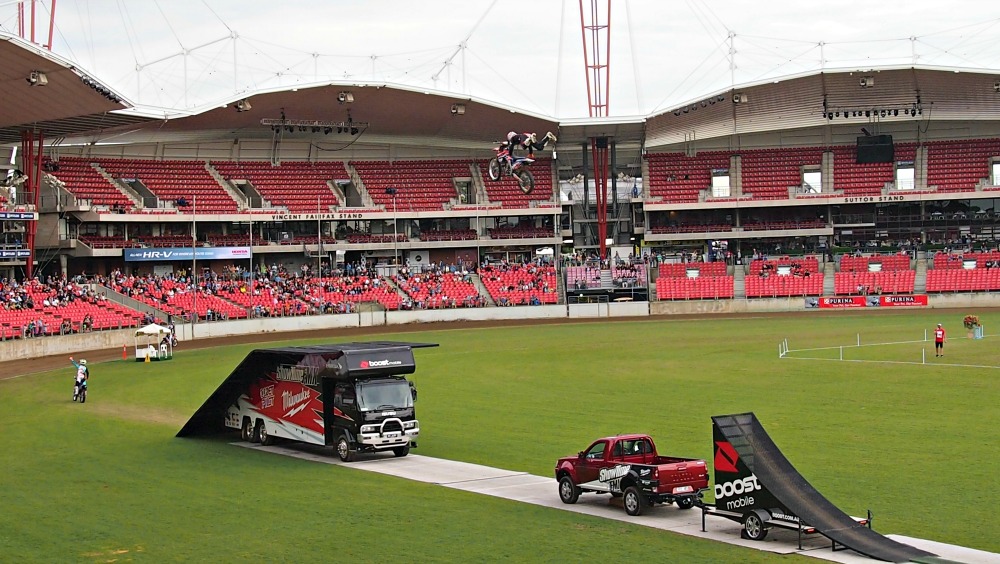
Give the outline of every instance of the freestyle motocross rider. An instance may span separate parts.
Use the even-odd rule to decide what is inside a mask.
[[[535,133],[518,133],[514,131],[510,131],[507,135],[507,141],[501,143],[501,147],[506,149],[508,153],[507,159],[512,163],[516,157],[515,150],[519,148],[527,149],[529,158],[534,158],[534,150],[544,150],[549,141],[556,142],[558,138],[551,132],[547,132],[545,136],[539,142]]]

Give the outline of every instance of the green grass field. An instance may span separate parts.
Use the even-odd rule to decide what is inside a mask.
[[[1000,544],[990,511],[1000,494],[996,471],[1000,456],[1000,369],[934,365],[943,363],[1000,366],[997,338],[966,340],[959,315],[925,311],[708,320],[661,319],[633,322],[545,325],[495,329],[401,333],[388,337],[441,343],[440,348],[417,351],[421,441],[416,453],[550,475],[556,457],[577,452],[599,435],[648,431],[666,453],[712,459],[710,415],[754,411],[786,455],[819,490],[850,514],[874,510],[876,529],[998,552]],[[316,558],[374,561],[580,561],[626,549],[630,559],[712,562],[776,561],[776,556],[651,529],[234,447],[224,440],[176,439],[177,430],[254,345],[195,351],[180,350],[172,363],[119,362],[93,365],[90,400],[82,406],[69,401],[72,369],[0,381],[0,424],[6,439],[0,454],[0,543],[5,561],[303,561]],[[848,344],[905,341],[916,339],[940,320],[950,327],[946,358],[933,358],[933,342],[845,348],[847,362],[778,357],[778,342],[787,337],[792,350]],[[977,312],[987,327],[1000,327],[1000,312]],[[928,347],[928,365],[880,363],[918,361],[922,347]],[[817,351],[788,355],[820,357]]]

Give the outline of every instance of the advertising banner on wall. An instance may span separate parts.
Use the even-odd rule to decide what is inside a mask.
[[[173,247],[171,248],[128,248],[124,250],[126,262],[171,261],[212,260],[226,259],[245,260],[249,259],[251,255],[250,247],[230,247],[184,248]],[[192,251],[197,252],[194,256]]]
[[[873,307],[925,307],[929,304],[927,295],[877,295],[873,296],[814,297],[806,298],[804,306],[808,309],[856,308]]]

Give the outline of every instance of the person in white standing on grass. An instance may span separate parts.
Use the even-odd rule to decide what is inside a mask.
[[[89,370],[87,366],[87,359],[81,359],[78,363],[70,356],[70,360],[77,369],[76,375],[74,379],[74,383],[73,400],[76,401],[80,388],[89,378]]]

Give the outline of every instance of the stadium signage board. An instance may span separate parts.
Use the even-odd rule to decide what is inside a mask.
[[[365,217],[365,212],[353,211],[351,212],[321,213],[285,214],[276,214],[272,217],[274,221],[305,221],[328,220],[359,219]]]
[[[871,296],[853,296],[819,297],[805,298],[805,305],[806,309],[856,308],[885,307],[926,307],[928,303],[928,295],[873,295]]]
[[[193,248],[170,247],[168,248],[134,248],[124,249],[124,257],[126,262],[173,261],[209,260],[222,259],[249,259],[251,255],[250,247],[227,247]]]

